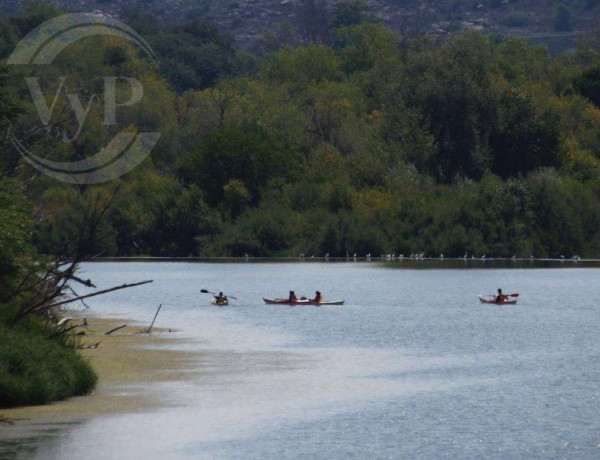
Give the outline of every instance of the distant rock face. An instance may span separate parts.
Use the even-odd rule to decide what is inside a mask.
[[[557,28],[558,0],[482,0],[478,2],[463,0],[366,0],[369,14],[378,18],[398,33],[407,36],[425,34],[443,37],[466,29],[510,35],[531,36],[548,41],[585,33],[598,28],[600,23],[600,1],[589,0],[581,2],[570,2],[567,12],[570,16],[571,29]],[[241,46],[253,44],[266,33],[289,23],[295,30],[301,30],[303,18],[300,12],[303,4],[313,0],[197,0],[193,1],[175,0],[149,0],[142,3],[145,9],[156,14],[163,22],[179,22],[195,18],[200,18],[215,24],[222,31],[232,35]],[[118,17],[125,7],[131,8],[131,0],[48,0],[60,9],[69,12],[101,12]],[[23,10],[28,0],[0,0],[0,10],[3,14],[11,15]],[[333,15],[335,0],[315,0],[321,6],[328,5],[320,11],[328,11],[329,17]],[[324,18],[311,18],[318,21]]]

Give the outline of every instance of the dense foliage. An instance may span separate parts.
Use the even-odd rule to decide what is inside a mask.
[[[12,179],[2,178],[0,182],[0,373],[0,408],[31,404],[41,404],[89,392],[96,384],[96,376],[86,362],[75,352],[74,343],[69,336],[57,334],[57,330],[48,319],[35,316],[20,317],[24,307],[38,302],[42,285],[38,281],[44,258],[38,254],[32,243],[32,237],[35,230],[29,207],[18,182]]]
[[[25,182],[18,172],[18,157],[9,151],[6,144],[0,144],[3,154],[0,160],[0,408],[31,404],[41,404],[89,392],[96,384],[96,376],[87,363],[77,354],[71,337],[59,333],[48,315],[43,318],[37,315],[22,315],[25,310],[38,304],[51,289],[47,280],[42,279],[47,257],[40,254],[35,244],[36,224],[33,211],[32,196],[27,196]],[[0,130],[5,134],[9,126],[21,112],[16,105],[14,95],[6,78],[6,72],[3,67],[0,71]],[[19,33],[17,28],[3,31],[4,38],[15,36]],[[15,26],[27,23],[16,21]]]
[[[422,39],[404,40],[364,14],[362,1],[341,4],[325,30],[307,30],[303,46],[282,46],[253,58],[237,51],[230,39],[198,21],[161,30],[152,17],[136,22],[156,51],[160,65],[156,66],[129,43],[105,37],[82,40],[62,53],[54,69],[45,71],[48,95],[60,75],[85,94],[95,93],[102,75],[133,75],[144,84],[144,101],[119,111],[119,123],[162,133],[150,159],[120,179],[101,186],[70,186],[40,175],[25,188],[35,222],[36,249],[50,254],[77,234],[78,220],[90,195],[101,189],[119,190],[119,198],[108,212],[109,229],[86,250],[95,255],[261,256],[290,255],[421,253],[461,257],[464,253],[499,257],[522,256],[600,256],[600,111],[598,97],[600,56],[598,46],[586,42],[575,52],[557,57],[524,41],[464,33],[441,44]],[[102,124],[102,104],[92,104],[87,122],[75,142],[61,145],[54,139],[63,132],[73,133],[73,114],[66,97],[57,98],[52,127],[32,139],[31,150],[49,159],[74,160],[96,152],[115,133]],[[24,24],[32,25],[53,12],[30,10],[5,22],[0,49],[5,55],[24,32]],[[19,76],[13,75],[9,92],[20,97],[22,114],[12,117],[13,131],[22,135],[39,123]],[[36,175],[27,165],[5,160],[10,175],[19,181]],[[7,158],[16,158],[9,145],[3,145]]]

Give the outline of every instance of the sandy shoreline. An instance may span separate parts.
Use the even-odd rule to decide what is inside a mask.
[[[177,349],[177,344],[184,344],[183,339],[179,338],[177,332],[153,327],[152,334],[139,334],[148,327],[138,324],[132,320],[122,319],[87,317],[88,326],[77,330],[85,331],[85,335],[79,337],[80,345],[87,346],[100,342],[97,348],[83,349],[79,352],[89,361],[98,376],[98,382],[93,394],[76,397],[47,405],[0,409],[0,416],[12,420],[13,424],[0,423],[0,449],[3,441],[34,437],[58,424],[76,423],[91,417],[100,415],[148,411],[169,405],[161,399],[156,390],[158,383],[189,378],[197,371],[201,358],[201,352],[183,351]],[[128,326],[108,335],[104,334],[109,331],[124,324]],[[82,323],[81,318],[74,318],[72,322]]]

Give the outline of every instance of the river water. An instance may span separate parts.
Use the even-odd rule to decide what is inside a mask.
[[[92,315],[129,318],[148,324],[159,304],[163,304],[156,326],[180,329],[181,349],[203,351],[188,379],[154,384],[168,406],[139,413],[92,417],[56,430],[27,448],[21,458],[79,459],[84,458],[237,458],[241,459],[378,458],[600,458],[600,330],[598,270],[568,263],[547,268],[495,268],[443,269],[441,264],[406,261],[402,263],[86,263],[80,275],[103,287],[149,279],[154,283],[88,300]],[[311,307],[268,306],[263,304],[262,296],[285,296],[292,288],[299,295],[311,296],[318,288],[327,299],[346,299],[345,306]],[[521,294],[517,306],[481,305],[476,295],[492,294],[498,287]],[[198,293],[201,288],[225,292],[239,298],[237,305],[224,308],[209,306],[209,296]]]

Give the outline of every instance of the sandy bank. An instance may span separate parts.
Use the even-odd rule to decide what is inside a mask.
[[[86,347],[98,344],[97,348],[83,348],[80,353],[88,359],[99,378],[97,386],[93,393],[86,396],[74,397],[67,400],[47,405],[7,409],[0,409],[0,416],[12,420],[14,424],[0,424],[0,441],[26,437],[30,437],[59,423],[75,423],[88,417],[105,414],[147,411],[168,405],[160,397],[157,390],[161,382],[190,378],[198,370],[201,359],[201,353],[177,350],[177,345],[183,345],[183,340],[179,338],[176,331],[154,328],[151,334],[140,334],[145,328],[131,320],[99,318],[87,318],[88,327],[79,328],[86,333],[79,337],[80,346]],[[129,325],[109,335],[104,334],[109,331],[124,324]],[[73,319],[74,323],[81,323],[82,319]]]

